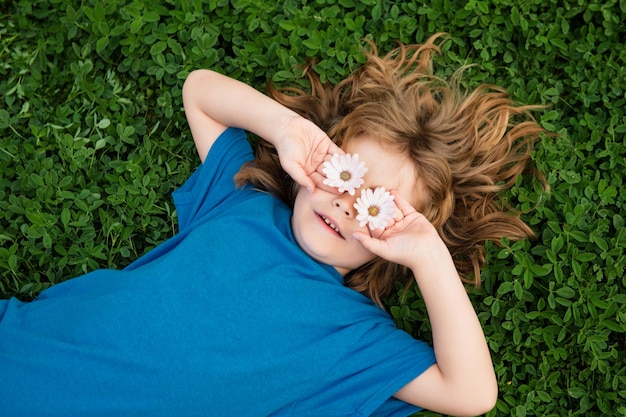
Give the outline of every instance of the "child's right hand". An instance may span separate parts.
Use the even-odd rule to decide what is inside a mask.
[[[330,192],[337,193],[337,189],[323,184],[324,177],[321,173],[321,165],[336,153],[343,154],[344,152],[314,123],[298,115],[288,118],[272,141],[277,151],[282,167],[297,183],[306,188],[311,192],[318,187]]]

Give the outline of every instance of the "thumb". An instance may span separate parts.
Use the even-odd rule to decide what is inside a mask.
[[[354,239],[360,242],[361,245],[367,250],[378,256],[382,257],[382,253],[384,252],[385,247],[385,243],[381,240],[374,238],[367,234],[363,232],[354,232],[352,235]]]

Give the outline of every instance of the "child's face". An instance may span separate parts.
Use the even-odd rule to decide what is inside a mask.
[[[295,199],[294,210],[291,222],[295,237],[300,247],[311,257],[323,263],[334,266],[343,275],[375,258],[373,254],[362,247],[360,243],[351,236],[354,231],[370,232],[375,238],[383,234],[381,229],[370,231],[367,225],[361,226],[356,219],[357,213],[354,204],[361,194],[361,189],[383,187],[387,190],[395,190],[408,201],[418,202],[416,169],[411,160],[401,155],[386,150],[375,141],[366,137],[351,138],[342,148],[347,153],[359,155],[359,160],[364,162],[368,169],[363,178],[365,182],[352,197],[348,192],[337,195],[318,188],[312,193],[301,187]],[[330,227],[327,222],[336,226],[337,231]]]

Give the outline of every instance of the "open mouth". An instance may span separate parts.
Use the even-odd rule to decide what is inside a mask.
[[[319,216],[327,226],[331,229],[339,236],[343,239],[343,237],[340,232],[338,228],[335,224],[331,222],[331,220],[326,217],[322,215],[319,215]]]

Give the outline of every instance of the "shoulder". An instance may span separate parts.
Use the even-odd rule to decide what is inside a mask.
[[[181,230],[190,224],[193,220],[215,208],[237,189],[233,178],[243,164],[253,159],[254,155],[244,130],[233,128],[228,128],[218,137],[201,164],[180,188],[173,193],[174,201],[178,212],[179,226]]]

